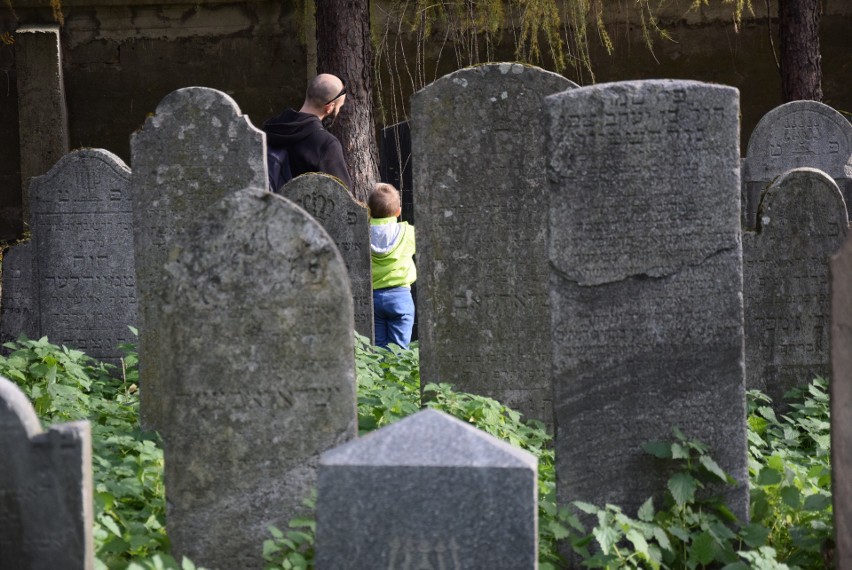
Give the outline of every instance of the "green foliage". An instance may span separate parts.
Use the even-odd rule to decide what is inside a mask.
[[[265,570],[306,570],[313,567],[316,524],[314,519],[310,518],[315,510],[316,502],[316,491],[314,490],[309,498],[302,500],[308,514],[302,517],[295,518],[289,521],[290,530],[286,533],[273,526],[268,527],[273,538],[264,541],[263,548],[263,559],[269,563],[265,566]]]

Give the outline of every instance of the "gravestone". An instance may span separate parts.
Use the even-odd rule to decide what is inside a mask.
[[[546,246],[547,240],[546,213],[549,200],[544,171],[544,96],[576,86],[559,75],[522,64],[502,63],[476,66],[447,75],[412,96],[412,142],[418,250],[418,299],[421,375],[424,381],[450,383],[458,390],[492,397],[532,418],[551,424],[549,371],[550,345]]]
[[[748,513],[747,463],[743,351],[742,274],[739,211],[739,96],[735,88],[688,81],[655,80],[605,84],[568,91],[548,98],[548,178],[550,182],[550,282],[552,319],[555,444],[559,502],[581,500],[598,505],[619,504],[631,517],[648,497],[661,498],[669,473],[640,447],[651,440],[671,440],[673,426],[709,445],[711,454],[740,484],[725,497],[729,508],[744,521]]]
[[[467,568],[509,569],[537,568],[537,458],[530,454],[437,410],[425,410],[323,454],[320,459],[317,499],[317,569],[403,569],[426,568],[452,570]]]
[[[316,172],[299,176],[283,186],[280,193],[300,206],[315,218],[325,229],[334,241],[343,258],[348,271],[353,298],[355,330],[374,341],[374,328],[369,223],[369,209],[363,204],[355,200],[347,189],[334,177]]]
[[[0,472],[0,567],[4,570],[92,570],[94,563],[91,435],[88,421],[74,422],[54,426],[44,432],[29,400],[17,386],[5,378],[0,377],[0,456],[3,462]]]
[[[32,242],[28,241],[14,245],[4,252],[2,262],[2,293],[0,293],[0,344],[15,340],[22,333],[32,340],[39,337],[37,298],[34,282],[33,269]]]
[[[30,186],[30,222],[38,303],[39,336],[47,336],[51,342],[80,350],[94,358],[119,365],[122,354],[118,344],[136,341],[128,326],[137,326],[137,311],[133,251],[133,220],[130,193],[130,171],[117,156],[103,149],[83,149],[67,154],[55,164],[47,174],[33,179]]]
[[[229,95],[203,86],[177,89],[165,97],[140,129],[131,136],[132,192],[134,219],[134,245],[137,293],[139,305],[139,376],[145,387],[141,392],[140,421],[149,428],[159,429],[159,408],[155,400],[167,386],[162,385],[162,379],[149,373],[149,360],[154,361],[161,356],[151,352],[151,346],[158,345],[162,308],[157,303],[164,277],[163,265],[167,260],[171,242],[209,206],[228,193],[251,186],[265,187],[267,180],[264,134],[253,126]]]
[[[834,557],[835,567],[839,570],[852,569],[852,238],[847,237],[837,254],[830,261],[831,279],[831,357],[832,371],[830,384],[832,496],[836,548]]]
[[[838,251],[847,234],[847,210],[838,187],[830,177],[817,169],[801,168],[783,174],[765,192],[759,207],[757,231],[743,233],[743,260],[746,378],[747,388],[760,390],[769,395],[777,408],[782,407],[784,394],[792,388],[807,384],[816,376],[828,377],[830,369],[829,344],[830,340],[829,257]]]
[[[269,524],[284,530],[314,485],[318,455],[354,437],[357,429],[352,298],[345,266],[331,238],[316,221],[291,202],[267,191],[264,185],[228,194],[200,216],[201,220],[177,241],[166,268],[170,281],[157,301],[162,307],[160,345],[151,347],[160,357],[148,365],[166,388],[158,392],[164,450],[169,536],[175,552],[209,568],[263,568],[262,545]]]
[[[790,102],[777,107],[768,113],[759,121],[750,138],[746,156],[742,162],[743,208],[744,224],[747,229],[755,229],[757,212],[761,194],[775,178],[794,168],[809,167],[824,171],[837,183],[847,204],[852,197],[852,124],[836,110],[820,102],[803,100]]]

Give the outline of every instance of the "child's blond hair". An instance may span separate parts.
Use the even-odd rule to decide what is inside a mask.
[[[385,183],[377,183],[368,198],[368,205],[371,217],[376,218],[396,217],[400,209],[400,197],[399,192],[393,185]]]

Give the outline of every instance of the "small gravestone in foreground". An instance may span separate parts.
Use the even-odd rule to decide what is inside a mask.
[[[33,179],[30,185],[30,221],[38,303],[39,336],[47,336],[51,342],[81,350],[93,358],[117,364],[123,355],[118,345],[136,341],[128,327],[138,325],[133,251],[132,206],[129,189],[130,171],[118,157],[104,149],[85,149],[71,152],[60,159],[47,174]]]
[[[374,325],[369,227],[369,211],[367,207],[354,199],[347,189],[334,177],[317,173],[301,175],[284,185],[279,194],[299,205],[315,218],[325,229],[334,241],[342,256],[348,270],[353,297],[355,330],[370,339],[371,344],[374,340]]]
[[[28,241],[14,245],[4,252],[2,262],[2,294],[0,294],[0,345],[9,341],[17,339],[22,333],[31,339],[39,337],[38,310],[37,305],[38,301],[34,283],[33,266],[32,241]]]
[[[757,210],[762,192],[774,179],[791,169],[805,167],[815,168],[823,171],[836,182],[847,204],[852,197],[852,126],[846,118],[833,108],[820,102],[803,100],[789,102],[773,109],[762,118],[755,128],[749,141],[746,155],[742,162],[743,223],[747,229],[755,229],[757,222]]]
[[[212,206],[173,248],[173,261],[166,266],[170,282],[157,301],[162,307],[160,345],[151,346],[160,357],[150,365],[163,382],[156,395],[161,409],[161,432],[164,443],[168,530],[174,551],[204,566],[219,569],[263,569],[262,546],[269,524],[285,530],[314,485],[319,454],[354,437],[357,429],[352,304],[346,268],[331,238],[314,219],[288,200],[268,192],[262,187],[233,192]]]
[[[688,81],[640,81],[595,85],[547,97],[549,145],[551,297],[556,468],[560,503],[579,500],[599,505],[618,504],[632,517],[648,497],[660,499],[669,475],[641,446],[651,440],[671,440],[673,426],[708,445],[713,456],[740,484],[724,496],[729,508],[743,520],[749,515],[743,351],[742,275],[739,212],[739,96],[735,88]]]
[[[2,463],[0,470],[0,568],[5,570],[90,570],[94,567],[92,474],[91,469],[91,440],[88,422],[74,422],[55,426],[44,432],[30,402],[17,386],[5,378],[0,377],[0,456]]]
[[[426,410],[321,455],[317,499],[317,568],[321,570],[345,568],[354,570],[384,568],[396,570],[422,568],[453,570],[472,568],[516,570],[537,568],[537,459],[531,454],[512,446],[442,412]]]
[[[164,285],[164,267],[173,240],[211,205],[225,195],[246,187],[265,187],[267,180],[264,134],[253,126],[229,95],[213,89],[198,87],[190,87],[173,91],[161,101],[155,112],[131,138],[132,174],[131,183],[134,218],[134,247],[139,310],[139,360],[140,380],[146,386],[141,392],[140,421],[150,428],[159,429],[160,411],[157,400],[161,391],[168,389],[152,370],[161,355],[151,351],[161,333],[162,307],[156,302]]]
[[[828,377],[830,368],[829,331],[831,314],[829,294],[829,257],[838,251],[847,236],[847,210],[838,187],[830,177],[816,169],[802,168],[787,172],[768,188],[761,200],[757,231],[743,233],[743,260],[746,379],[747,388],[761,390],[771,397],[776,408],[783,406],[783,395],[792,388],[807,384],[816,376]]]

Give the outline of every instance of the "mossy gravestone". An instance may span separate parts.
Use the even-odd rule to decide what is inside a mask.
[[[537,568],[537,458],[530,454],[437,410],[426,410],[323,454],[320,459],[317,506],[317,569],[345,568],[354,570],[420,568],[455,570],[470,568],[515,570]]]
[[[757,210],[763,190],[777,177],[794,168],[809,167],[822,170],[837,183],[846,202],[852,199],[852,124],[841,114],[829,106],[816,101],[793,101],[775,108],[765,115],[756,126],[749,141],[746,155],[742,162],[743,210],[744,224],[747,229],[755,229],[757,222]]]
[[[0,456],[2,463],[0,470],[0,567],[4,570],[90,570],[94,567],[91,453],[91,440],[88,422],[74,422],[55,426],[44,432],[28,399],[15,384],[0,376]]]
[[[159,406],[147,396],[165,389],[163,379],[152,373],[150,366],[162,356],[151,349],[160,345],[161,309],[157,302],[163,286],[164,269],[173,239],[204,212],[206,208],[228,193],[251,186],[265,187],[267,178],[263,133],[254,127],[229,95],[209,88],[189,87],[172,92],[161,101],[155,112],[131,138],[132,190],[134,221],[134,246],[139,307],[139,348],[140,378],[145,387],[141,392],[140,420],[151,429],[160,429]]]
[[[174,552],[185,555],[198,564],[215,569],[263,569],[262,546],[270,524],[284,530],[314,486],[318,455],[357,435],[352,299],[346,268],[331,238],[313,218],[289,201],[266,191],[264,186],[231,193],[201,214],[198,223],[176,242],[167,271],[169,284],[157,300],[161,308],[159,344],[151,346],[159,358],[149,362],[149,370],[163,381],[154,388],[142,385],[159,408],[160,430],[164,443],[168,530]]]
[[[549,199],[545,177],[544,124],[543,97],[576,86],[557,74],[515,63],[498,63],[466,68],[443,77],[412,96],[411,132],[418,249],[418,302],[421,369],[423,381],[452,383],[456,389],[494,398],[532,418],[551,424],[549,313],[547,286],[547,206]]]
[[[802,168],[787,172],[774,182],[763,195],[758,213],[757,232],[744,232],[743,239],[745,339],[747,387],[765,392],[772,398],[776,407],[782,406],[784,394],[792,388],[805,385],[816,376],[828,377],[830,368],[829,335],[831,309],[829,295],[829,257],[837,252],[846,238],[848,225],[846,206],[837,186],[831,178],[818,169]]]
[[[688,81],[658,81],[610,83],[572,90],[547,98],[549,147],[551,298],[558,496],[562,504],[575,499],[599,505],[617,504],[632,516],[647,498],[654,496],[659,507],[668,476],[660,461],[641,450],[651,440],[671,440],[673,426],[709,445],[711,454],[740,484],[726,495],[729,508],[744,520],[748,513],[742,307],[742,272],[739,213],[739,98],[737,89]]]
[[[374,341],[374,325],[369,227],[369,209],[363,204],[355,200],[346,188],[334,177],[318,173],[309,173],[297,177],[282,187],[280,194],[302,207],[320,223],[333,239],[347,267],[353,295],[355,330]]]
[[[34,283],[32,245],[32,241],[27,241],[12,246],[3,253],[2,264],[2,293],[0,293],[0,345],[9,341],[17,339],[22,333],[31,339],[38,338],[39,329],[37,299],[36,291]]]
[[[97,359],[117,364],[124,353],[118,348],[121,343],[136,342],[129,326],[137,326],[137,307],[133,251],[132,204],[130,196],[130,171],[118,157],[104,149],[83,149],[66,154],[45,175],[32,179],[30,186],[30,221],[38,312],[38,335],[48,337],[51,342],[80,350]]]

